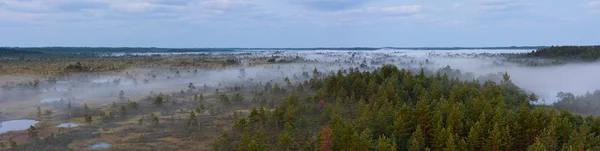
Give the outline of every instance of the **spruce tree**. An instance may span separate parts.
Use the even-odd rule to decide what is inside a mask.
[[[502,131],[499,125],[496,123],[495,125],[494,123],[493,129],[492,129],[488,132],[488,136],[486,140],[487,148],[486,150],[493,151],[500,151],[502,148],[502,138],[501,133]]]
[[[38,105],[37,110],[36,116],[39,118],[41,117],[42,113],[41,109]]]
[[[407,147],[408,147],[408,151],[422,151],[425,147],[425,141],[423,137],[423,133],[420,125],[418,125],[416,130],[413,133],[410,139],[409,138],[409,143]]]
[[[119,114],[120,112],[120,116],[124,117],[125,116],[127,115],[127,111],[125,106],[123,105],[121,105],[120,110]]]
[[[397,150],[397,148],[395,143],[391,138],[387,138],[385,135],[381,135],[383,136],[380,136],[375,147],[377,151],[393,151]]]

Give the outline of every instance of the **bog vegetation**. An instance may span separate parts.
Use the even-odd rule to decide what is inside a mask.
[[[50,53],[31,48],[27,51],[4,48],[8,54],[0,58],[0,70],[3,75],[37,74],[47,76],[45,80],[34,79],[19,83],[6,82],[0,94],[10,94],[1,97],[0,103],[16,113],[0,111],[0,120],[16,119],[23,117],[40,121],[21,130],[0,133],[0,150],[93,150],[93,144],[111,144],[107,150],[245,150],[253,151],[274,150],[380,150],[419,151],[423,150],[472,151],[488,150],[493,151],[523,150],[532,151],[559,150],[600,150],[600,117],[596,117],[600,92],[579,96],[566,92],[558,93],[559,101],[549,105],[542,105],[537,95],[521,88],[511,80],[510,72],[506,72],[476,76],[448,66],[438,69],[409,67],[434,64],[435,60],[401,60],[390,54],[366,56],[376,58],[368,60],[358,52],[338,53],[319,53],[331,57],[348,56],[348,60],[336,59],[331,62],[321,62],[297,56],[280,57],[278,51],[266,56],[242,53],[211,55],[207,54],[157,55],[140,56],[136,55],[111,56],[94,53]],[[141,89],[167,79],[191,80],[183,77],[203,74],[201,69],[225,70],[233,67],[238,76],[227,75],[234,72],[216,72],[223,74],[218,76],[242,79],[243,83],[198,84],[193,81],[183,81],[185,86],[156,90],[141,94],[135,91],[121,89],[106,97],[82,100],[81,98],[65,97],[55,101],[35,104],[28,100],[16,101],[27,97],[11,94],[36,94],[42,92],[43,87],[77,74],[91,74],[145,67],[160,68],[165,70],[143,73],[149,78],[133,83]],[[548,47],[529,53],[524,53],[526,57],[552,57],[552,55],[589,60],[580,55],[596,53],[598,47]],[[103,92],[103,88],[111,89],[123,87],[118,80],[104,85],[96,83],[79,88]],[[292,71],[284,65],[314,63],[315,67],[301,65],[302,74],[283,74]],[[262,72],[247,72],[245,67],[265,65]],[[71,121],[81,125],[75,126],[59,127],[55,125]],[[273,74],[270,79],[255,78],[260,74]],[[54,88],[53,92],[66,96],[73,95]],[[516,55],[499,55],[481,54],[497,57],[515,57]],[[322,69],[319,65],[336,67]],[[132,49],[126,51],[141,51],[145,49]],[[276,72],[266,72],[272,68]]]

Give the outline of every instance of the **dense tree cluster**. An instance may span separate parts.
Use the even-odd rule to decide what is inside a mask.
[[[575,96],[574,94],[570,93],[561,92],[556,95],[559,99],[557,102],[553,103],[553,106],[558,109],[565,109],[569,111],[581,114],[588,115],[600,115],[600,110],[598,110],[600,107],[600,90],[597,90],[597,91],[580,96]]]
[[[238,118],[231,131],[225,133],[213,144],[214,150],[395,150],[407,151],[431,150],[464,151],[489,150],[493,151],[510,150],[600,150],[600,118],[586,117],[530,104],[531,96],[524,93],[510,81],[510,77],[505,74],[501,83],[470,81],[462,81],[440,73],[427,77],[422,69],[418,74],[410,70],[398,69],[394,66],[386,65],[372,72],[363,72],[353,69],[321,78],[317,76],[306,83],[317,92],[314,96],[300,97],[294,93],[283,100],[281,104],[273,110],[262,107],[252,109],[247,117]]]
[[[526,56],[531,57],[542,57],[555,58],[572,59],[588,61],[592,61],[597,60],[600,56],[600,46],[551,46],[553,47],[541,48],[539,49],[530,53],[526,54]]]

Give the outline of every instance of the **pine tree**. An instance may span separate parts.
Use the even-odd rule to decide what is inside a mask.
[[[468,134],[467,142],[469,145],[469,150],[474,151],[482,149],[482,141],[481,139],[483,134],[483,130],[481,129],[480,122],[476,122],[470,129],[469,133]]]
[[[196,90],[196,88],[193,83],[190,82],[188,86],[189,89],[188,92],[192,92],[195,88]]]
[[[68,103],[67,108],[68,106],[69,118],[73,117],[72,116],[72,112],[71,111],[72,107],[72,103],[69,99]]]
[[[124,100],[125,98],[125,94],[123,90],[121,90],[119,94],[119,99]]]
[[[429,109],[429,102],[424,96],[426,95],[423,95],[419,100],[416,105],[414,113],[416,115],[418,124],[420,127],[422,131],[423,136],[422,136],[424,141],[422,142],[427,142],[428,140],[428,136],[430,132]]]
[[[356,149],[354,149],[358,151],[361,150],[369,150],[372,144],[372,132],[369,128],[365,128],[361,133],[355,132],[354,136],[357,137]]]
[[[409,141],[408,151],[422,151],[425,147],[425,141],[423,137],[423,133],[420,125],[418,125],[416,130],[413,133]]]
[[[394,134],[397,138],[397,145],[401,148],[406,148],[410,142],[409,141],[410,138],[414,130],[412,125],[414,121],[412,121],[409,117],[408,113],[410,109],[409,109],[408,105],[405,104],[400,107],[400,109],[397,114],[396,112],[396,117],[391,128],[394,133]],[[363,112],[366,114],[369,114],[370,112],[371,111],[367,110]],[[360,128],[366,127],[366,125],[361,127]]]
[[[84,112],[87,114],[89,114],[90,109],[87,104],[86,102],[84,105]]]
[[[131,101],[129,104],[130,107],[134,109],[138,109],[139,104],[135,101]]]
[[[157,95],[153,103],[154,104],[157,106],[162,106],[165,101],[164,100],[162,96],[158,95],[158,97]]]
[[[278,143],[282,151],[283,150],[290,150],[291,145],[292,141],[292,137],[288,133],[284,133],[281,135],[280,136],[278,140]]]
[[[380,136],[377,142],[376,147],[375,147],[377,151],[393,151],[397,150],[396,144],[395,143],[392,139],[388,138],[384,135],[383,135],[381,136]]]
[[[557,146],[557,139],[556,134],[557,136],[556,130],[556,126],[555,128],[554,124],[551,124],[543,130],[537,140],[538,142],[542,143],[545,148],[549,150],[555,150],[555,149]],[[554,123],[555,122],[550,122],[553,123]],[[552,120],[555,121],[557,120]],[[555,117],[554,119],[556,119]]]
[[[440,110],[438,110],[434,113],[433,118],[432,118],[435,124],[433,127],[432,131],[433,137],[432,146],[431,146],[433,150],[440,150],[444,148],[446,144],[447,134],[446,135],[446,130],[444,127],[443,120],[443,116]]]
[[[158,114],[154,113],[151,114],[152,120],[152,122],[155,124],[159,124],[159,119],[160,121]]]
[[[40,107],[38,105],[37,110],[36,116],[39,118],[41,117],[42,113],[40,112],[42,112]]]
[[[487,149],[485,150],[494,151],[500,151],[502,147],[502,135],[501,133],[502,131],[498,123],[495,123],[493,127],[488,133],[489,134],[487,140],[486,139]]]
[[[92,117],[87,114],[84,115],[85,122],[89,125],[91,125],[92,121]]]
[[[195,119],[197,119],[196,115],[194,111],[191,111],[188,119],[187,125],[191,127],[192,126],[198,125],[197,124],[197,120]]]
[[[457,151],[455,139],[455,136],[456,138],[455,134],[451,133],[447,133],[446,145],[444,149],[444,151]],[[450,126],[449,129],[446,130],[452,129],[451,128]]]
[[[502,135],[502,141],[504,144],[503,143],[504,149],[504,151],[508,151],[512,149],[512,142],[514,141],[511,135],[511,130],[509,126],[508,125],[504,127]]]
[[[227,95],[225,94],[221,94],[220,97],[220,102],[226,105],[230,105],[231,104],[229,99]]]
[[[529,128],[529,109],[527,105],[528,104],[522,104],[519,110],[518,115],[518,123],[521,127],[520,133],[517,138],[519,140],[520,148],[525,148],[528,143],[529,143],[529,136],[527,135],[527,131]]]
[[[246,151],[262,151],[264,150],[262,146],[258,144],[256,140],[251,140],[248,144],[246,149],[248,150]]]
[[[140,117],[138,120],[138,125],[143,125],[143,117]]]
[[[121,105],[120,110],[119,114],[120,112],[120,116],[124,117],[125,116],[127,115],[127,111],[125,106],[123,105]]]
[[[30,139],[37,139],[38,137],[38,131],[32,124],[27,130],[29,138]]]
[[[547,150],[545,146],[540,141],[536,139],[535,143],[531,145],[527,148],[527,151],[545,151]]]

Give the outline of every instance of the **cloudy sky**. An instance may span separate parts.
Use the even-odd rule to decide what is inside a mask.
[[[600,44],[600,0],[351,0],[0,0],[0,46],[50,46],[179,47],[342,47],[365,46],[375,47],[390,46],[404,47],[427,46],[491,46],[536,45],[581,45]]]

